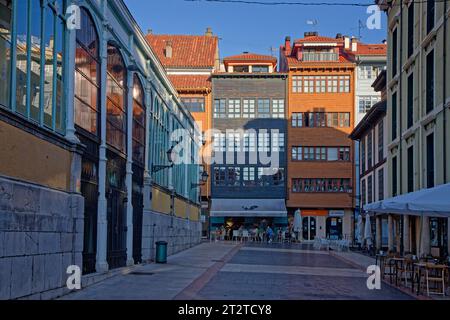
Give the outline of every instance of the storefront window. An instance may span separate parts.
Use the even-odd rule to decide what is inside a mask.
[[[65,27],[63,22],[64,0],[54,0],[43,2],[39,0],[26,0],[13,2],[4,0],[0,0],[0,73],[0,80],[7,85],[0,90],[0,103],[4,105],[9,104],[10,80],[10,57],[15,59],[14,73],[12,78],[15,82],[15,90],[12,94],[15,110],[27,118],[46,126],[54,131],[63,132],[64,128],[63,89],[64,63],[64,31]],[[12,41],[10,35],[12,16],[16,27],[16,35]],[[10,45],[10,41],[15,45],[15,57]]]
[[[9,106],[10,81],[11,63],[11,23],[12,13],[11,2],[4,0],[0,0],[0,81],[2,85],[0,87],[0,105]]]
[[[146,119],[145,115],[144,92],[141,82],[136,74],[134,75],[133,98],[133,161],[143,165],[145,156],[145,133],[146,129],[145,119]]]
[[[98,43],[98,35],[92,20],[90,16],[85,9],[81,9],[81,29],[77,30],[76,41],[77,41],[75,67],[75,124],[92,134],[98,135],[99,110],[98,106],[99,100],[99,78],[98,74],[100,70]]]
[[[108,44],[107,89],[107,143],[113,147],[126,154],[126,133],[127,125],[125,101],[126,99],[126,91],[125,87],[126,83],[126,71],[124,62],[118,48]]]
[[[433,248],[440,250],[433,255],[439,254],[440,256],[448,252],[448,232],[447,223],[448,223],[447,219],[437,218],[430,218],[430,242],[433,252]]]

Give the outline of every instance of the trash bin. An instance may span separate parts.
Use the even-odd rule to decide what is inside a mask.
[[[156,243],[156,251],[155,262],[158,263],[162,264],[167,263],[167,242],[165,241],[159,241],[157,242]]]

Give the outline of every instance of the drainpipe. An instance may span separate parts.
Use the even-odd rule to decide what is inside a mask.
[[[403,194],[403,163],[402,159],[403,155],[402,144],[402,124],[403,119],[402,115],[403,108],[402,87],[403,83],[402,79],[403,79],[402,73],[403,65],[403,35],[404,31],[403,24],[403,5],[400,5],[400,20],[399,22],[400,30],[399,63],[400,68],[399,75],[399,90],[398,88],[399,104],[400,108],[398,108],[399,114],[399,160],[400,158],[399,165],[399,169],[400,174],[399,175],[400,181],[399,188],[400,186],[399,194]],[[401,223],[402,219],[399,219],[400,225],[400,237],[401,239],[400,244],[400,248],[396,248],[398,251],[403,252],[403,239],[404,235],[403,230],[403,223]]]
[[[447,157],[446,152],[447,146],[446,127],[447,129],[446,104],[446,51],[447,23],[446,25],[447,15],[447,1],[444,1],[444,35],[443,40],[444,38],[443,49],[443,100],[444,110],[443,133],[444,131],[443,138],[443,163],[444,167],[443,170],[444,184],[446,182],[447,176]]]

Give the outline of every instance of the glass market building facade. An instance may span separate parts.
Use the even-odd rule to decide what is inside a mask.
[[[154,241],[169,240],[169,255],[200,242],[201,230],[198,180],[199,176],[198,155],[200,135],[191,114],[184,110],[175,90],[123,1],[90,0],[82,1],[60,0],[0,0],[0,146],[3,151],[0,157],[0,188],[6,196],[0,200],[5,222],[0,228],[0,240],[12,246],[0,254],[0,261],[13,273],[32,282],[38,281],[31,270],[42,270],[44,282],[46,272],[59,276],[53,283],[43,283],[21,288],[10,282],[7,291],[0,290],[0,298],[17,298],[41,294],[60,295],[65,282],[67,265],[79,265],[84,274],[97,273],[149,260],[154,256]],[[19,264],[12,258],[20,255],[24,257]],[[26,245],[31,237],[37,247]],[[173,159],[183,160],[172,164]]]

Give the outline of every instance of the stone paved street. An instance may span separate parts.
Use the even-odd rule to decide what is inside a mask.
[[[381,290],[369,291],[366,286],[367,275],[355,263],[359,255],[351,254],[352,262],[346,255],[313,250],[309,245],[285,245],[210,243],[204,243],[196,247],[170,257],[167,265],[150,264],[140,267],[129,274],[117,276],[62,298],[65,299],[168,299],[206,299],[219,300],[280,299],[293,300],[304,299],[397,300],[412,299],[412,297],[383,283]],[[362,258],[361,266],[372,261]]]

